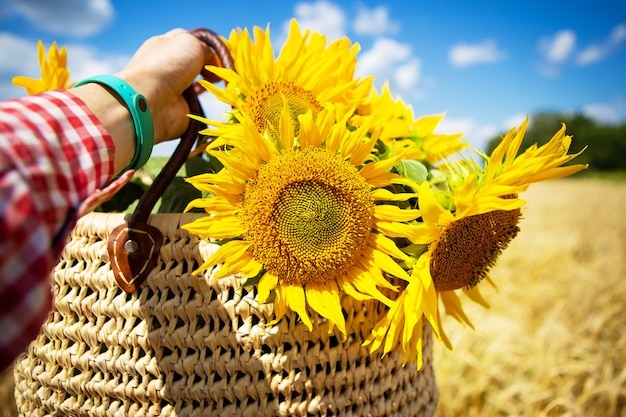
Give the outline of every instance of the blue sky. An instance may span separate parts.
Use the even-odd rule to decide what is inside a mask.
[[[401,97],[414,108],[416,116],[444,112],[446,116],[440,127],[441,132],[463,131],[474,146],[482,149],[487,139],[519,123],[526,115],[545,110],[584,113],[604,123],[626,123],[626,1],[504,1],[329,1],[311,0],[296,2],[242,0],[229,2],[186,1],[34,0],[0,0],[0,99],[21,95],[23,91],[10,85],[11,76],[19,74],[37,76],[36,41],[41,39],[47,47],[54,41],[67,46],[73,81],[92,75],[119,71],[146,38],[179,27],[187,29],[205,27],[227,36],[234,27],[270,26],[276,53],[285,37],[287,21],[295,17],[301,25],[326,34],[330,40],[345,36],[361,46],[357,71],[359,75],[374,75],[378,86],[388,80],[393,94]],[[207,113],[216,115],[225,109],[205,94],[202,100]],[[156,154],[169,153],[170,147],[161,145]]]

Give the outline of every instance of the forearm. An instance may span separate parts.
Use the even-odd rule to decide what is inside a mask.
[[[47,229],[47,235],[55,237],[68,219],[68,212],[78,209],[84,200],[108,183],[114,174],[113,163],[114,142],[83,102],[64,92],[53,92],[38,96],[5,102],[0,105],[0,139],[3,145],[0,149],[0,204],[4,224],[13,224],[23,217],[30,220],[42,219]],[[7,238],[8,243],[19,244],[19,240],[14,242]]]

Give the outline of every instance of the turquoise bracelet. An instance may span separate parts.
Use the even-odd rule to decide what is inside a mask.
[[[137,93],[128,83],[117,77],[110,75],[100,75],[85,79],[75,84],[75,87],[89,83],[96,83],[107,87],[123,100],[131,115],[135,127],[136,141],[135,153],[131,161],[122,172],[142,167],[150,157],[154,144],[154,130],[152,116],[147,101],[143,95]]]

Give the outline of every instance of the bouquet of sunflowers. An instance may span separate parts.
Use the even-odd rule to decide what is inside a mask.
[[[411,108],[391,95],[386,87],[380,93],[372,87],[373,78],[354,78],[358,48],[345,38],[328,44],[323,34],[302,32],[296,21],[292,21],[289,36],[276,59],[267,30],[234,30],[227,41],[234,60],[235,70],[213,67],[207,68],[227,82],[223,89],[205,81],[203,85],[220,100],[232,106],[227,123],[197,117],[211,127],[203,133],[217,138],[205,150],[224,165],[220,172],[197,175],[186,180],[207,195],[190,202],[187,208],[203,208],[208,215],[184,226],[189,232],[221,242],[221,248],[198,269],[198,273],[219,264],[216,279],[236,272],[258,287],[258,303],[273,302],[276,322],[292,309],[309,329],[318,317],[324,318],[346,338],[348,334],[342,306],[374,300],[387,310],[382,321],[368,323],[369,335],[364,342],[372,352],[381,355],[401,349],[404,361],[421,365],[422,325],[427,320],[439,340],[452,348],[441,324],[441,311],[468,325],[472,325],[462,306],[463,296],[488,307],[477,284],[489,280],[488,271],[518,232],[523,200],[518,196],[534,182],[564,177],[586,168],[582,165],[563,166],[579,154],[568,154],[571,139],[562,127],[547,144],[518,153],[528,121],[508,132],[490,156],[476,151],[476,159],[460,155],[468,145],[462,141],[462,134],[443,135],[434,133],[443,114],[415,118]]]
[[[435,134],[443,115],[415,117],[410,106],[392,96],[387,86],[378,92],[373,86],[373,78],[354,78],[359,47],[346,38],[328,43],[323,34],[303,31],[293,19],[288,38],[276,58],[268,29],[234,30],[226,41],[234,61],[234,70],[209,65],[208,70],[225,81],[224,88],[200,80],[208,92],[232,107],[225,122],[190,114],[210,127],[201,133],[214,139],[203,145],[206,157],[219,161],[219,169],[186,178],[203,196],[188,202],[186,210],[199,209],[207,214],[182,227],[188,231],[221,246],[195,273],[218,267],[215,280],[235,273],[245,279],[245,286],[256,286],[257,303],[273,303],[274,322],[278,322],[291,310],[310,331],[316,321],[324,320],[345,339],[357,331],[346,325],[345,310],[375,308],[384,310],[380,320],[360,323],[364,343],[373,355],[401,351],[404,362],[422,366],[422,328],[427,321],[438,340],[452,348],[442,325],[442,312],[471,327],[462,303],[465,298],[488,307],[479,289],[482,282],[493,284],[487,273],[518,232],[524,200],[519,197],[531,183],[568,176],[584,169],[585,165],[566,165],[580,153],[568,154],[571,141],[563,126],[544,146],[533,146],[518,153],[529,120],[508,132],[490,155],[477,151],[470,155],[461,134]],[[69,73],[65,67],[65,50],[52,47],[47,64],[41,43],[42,82],[18,77],[13,81],[34,93],[53,88],[68,88]]]

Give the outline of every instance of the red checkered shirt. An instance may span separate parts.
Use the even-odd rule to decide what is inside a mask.
[[[75,224],[79,206],[88,197],[107,183],[113,175],[113,141],[98,120],[82,101],[65,91],[53,91],[39,95],[0,102],[0,260],[0,372],[7,368],[35,337],[50,310],[52,297],[50,281],[50,273],[57,261],[69,233]]]

